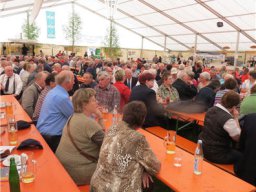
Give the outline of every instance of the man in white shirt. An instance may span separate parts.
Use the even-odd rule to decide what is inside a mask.
[[[5,95],[9,95],[13,94],[16,97],[20,95],[21,93],[22,88],[23,84],[21,79],[19,75],[15,74],[13,71],[13,67],[11,66],[6,66],[5,69],[5,74],[1,75],[0,78],[0,86],[1,94]]]
[[[136,84],[138,80],[138,79],[132,76],[132,70],[128,68],[126,68],[125,71],[125,79],[124,83],[128,88],[129,86],[130,91],[135,85],[136,87]]]

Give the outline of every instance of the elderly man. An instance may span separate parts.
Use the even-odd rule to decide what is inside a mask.
[[[9,95],[13,94],[18,100],[21,93],[23,84],[21,79],[19,75],[15,74],[13,71],[13,67],[11,66],[6,66],[5,69],[5,74],[1,75],[0,78],[0,86],[1,94],[5,95]]]
[[[74,84],[72,90],[71,90],[67,93],[69,93],[69,96],[74,96],[72,95],[76,92],[75,91],[79,89],[79,82],[75,74],[74,75]],[[70,71],[70,67],[66,65],[63,65],[62,67],[62,71],[66,70],[69,71]]]
[[[72,90],[74,82],[74,76],[72,72],[66,70],[61,72],[56,76],[56,80],[57,86],[48,92],[44,101],[42,107],[37,124],[37,127],[40,132],[54,153],[57,148],[62,134],[62,130],[68,119],[73,113],[73,106],[69,98],[68,91]]]
[[[202,89],[202,88],[207,86],[210,82],[211,77],[210,74],[211,73],[209,73],[205,71],[206,72],[202,72],[199,76],[199,79],[198,90]]]
[[[31,119],[39,96],[39,95],[44,88],[45,86],[45,80],[49,73],[45,71],[36,73],[35,80],[30,86],[26,88],[22,96],[21,104],[24,109],[30,117]]]
[[[84,83],[80,85],[80,88],[94,88],[97,84],[93,79],[93,75],[91,73],[87,72],[86,73],[85,72],[83,76],[84,82]]]
[[[132,76],[132,70],[128,68],[126,68],[125,71],[125,78],[126,78],[124,82],[124,84],[131,90],[135,85],[136,87],[136,84],[138,80],[137,78]]]
[[[56,74],[54,73],[50,73],[52,74],[49,74],[45,80],[45,87],[41,92],[39,96],[34,110],[33,117],[34,118],[32,118],[34,122],[38,120],[40,112],[42,107],[43,101],[44,101],[46,96],[50,90],[54,88],[56,85],[55,78]]]
[[[120,101],[120,96],[119,92],[115,86],[111,85],[110,80],[111,79],[109,74],[105,71],[100,71],[97,77],[99,82],[98,84],[95,88],[96,92],[96,98],[100,105],[103,106],[107,107],[109,111],[111,111],[113,110],[115,106],[119,107]]]
[[[180,100],[188,100],[192,99],[196,96],[197,92],[197,88],[195,87],[193,83],[193,79],[194,73],[191,71],[185,71],[184,73],[180,73],[180,75],[178,79],[171,85],[176,88],[179,94],[180,98]]]

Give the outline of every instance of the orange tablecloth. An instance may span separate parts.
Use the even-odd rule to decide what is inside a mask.
[[[20,142],[28,138],[33,138],[41,142],[43,146],[44,150],[29,150],[34,152],[33,156],[36,161],[37,159],[38,165],[36,179],[33,183],[27,184],[21,183],[21,191],[24,192],[78,192],[80,191],[69,175],[53,153],[48,146],[36,128],[32,124],[31,128],[19,131],[18,132],[18,146]],[[29,117],[25,112],[17,101],[13,96],[0,96],[0,102],[4,102],[8,101],[14,102],[16,106],[16,110],[14,112],[17,120],[32,121]],[[8,140],[8,136],[6,132],[1,136],[0,145],[9,145]],[[9,185],[7,181],[3,182],[0,182],[1,191],[5,192],[9,192]],[[15,150],[11,153],[15,154],[19,154],[27,150],[23,150],[19,151]]]
[[[183,119],[187,121],[195,121],[193,120],[197,121],[198,124],[202,126],[204,125],[205,114],[207,113],[203,112],[205,113],[192,113],[194,114],[190,113],[192,114],[187,113],[172,111],[173,110],[168,110],[168,112],[174,115],[177,119],[181,118],[179,119]]]
[[[255,187],[236,177],[235,176],[224,171],[211,164],[204,161],[203,164],[203,174],[198,176],[193,173],[193,167],[194,157],[189,153],[177,147],[176,146],[176,150],[181,153],[182,157],[182,167],[176,167],[173,165],[174,155],[167,155],[163,144],[163,140],[142,129],[137,130],[144,135],[149,143],[154,152],[162,164],[161,169],[157,177],[167,185],[176,191],[187,192],[187,191],[204,192],[208,191],[211,192],[244,192],[255,191]]]

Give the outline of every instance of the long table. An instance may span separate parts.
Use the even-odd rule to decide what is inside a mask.
[[[171,118],[175,118],[178,122],[179,120],[182,121],[188,121],[192,122],[194,121],[199,125],[203,126],[204,125],[204,121],[206,112],[200,113],[192,113],[178,112],[173,110],[167,109],[168,113],[172,114],[171,115]]]
[[[177,147],[176,146],[176,151],[182,155],[182,167],[176,167],[173,165],[174,161],[174,155],[167,155],[163,144],[163,140],[142,129],[137,130],[145,136],[150,146],[157,157],[161,162],[161,169],[157,177],[159,179],[172,189],[176,191],[185,192],[189,191],[202,192],[251,192],[256,190],[254,186],[238,178],[233,175],[226,172],[207,162],[203,161],[203,172],[201,175],[197,175],[193,174],[193,168],[194,156],[191,154]]]
[[[36,178],[34,182],[29,184],[20,183],[21,189],[22,192],[58,192],[56,191],[65,192],[78,192],[80,191],[59,161],[51,150],[38,131],[34,125],[32,125],[31,128],[23,130],[18,131],[18,146],[24,139],[32,138],[38,140],[43,146],[44,150],[28,150],[33,152],[33,157],[37,162],[37,173]],[[17,120],[32,121],[15,98],[12,96],[0,96],[0,102],[12,102],[16,105],[15,109],[14,114]],[[9,145],[8,136],[7,132],[1,135],[1,141],[0,145]],[[9,185],[6,181],[4,182],[0,182],[0,187],[1,191],[5,192],[9,192]],[[15,150],[11,154],[20,154],[27,151],[27,150]],[[4,121],[1,121],[0,123],[4,125]],[[1,167],[3,166],[1,162]]]

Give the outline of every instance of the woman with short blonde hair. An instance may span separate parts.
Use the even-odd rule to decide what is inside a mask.
[[[56,152],[56,155],[60,161],[77,185],[82,185],[89,184],[91,177],[94,172],[96,168],[98,158],[101,145],[103,141],[104,135],[102,119],[102,115],[99,109],[97,102],[95,98],[95,91],[90,88],[83,89],[83,88],[76,91],[72,97],[72,101],[74,108],[74,114],[69,119],[63,130],[61,140]],[[98,122],[93,118],[97,118],[99,122]]]

